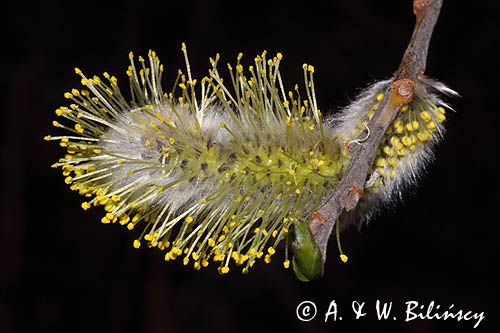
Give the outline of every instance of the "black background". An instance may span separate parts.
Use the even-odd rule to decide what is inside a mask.
[[[1,76],[2,180],[2,217],[0,233],[0,332],[93,332],[123,332],[260,331],[318,332],[365,329],[406,332],[472,331],[473,322],[422,320],[404,322],[404,302],[415,300],[427,305],[430,301],[487,314],[477,330],[493,331],[498,311],[498,280],[492,271],[498,267],[498,219],[499,195],[497,173],[498,125],[498,58],[500,10],[498,1],[446,1],[431,42],[427,73],[456,89],[462,97],[450,101],[457,112],[448,116],[446,137],[435,153],[437,157],[418,187],[393,211],[387,210],[360,232],[354,228],[343,234],[343,247],[350,257],[348,264],[339,263],[335,246],[331,246],[324,279],[308,284],[300,283],[276,261],[269,265],[260,262],[247,276],[236,272],[220,277],[213,267],[197,272],[179,263],[165,263],[159,250],[132,249],[134,234],[114,225],[101,225],[99,209],[82,212],[78,195],[68,190],[59,172],[49,167],[63,152],[56,144],[43,142],[42,137],[52,131],[53,110],[66,102],[61,94],[80,83],[73,70],[76,65],[89,74],[109,71],[124,81],[129,51],[144,55],[149,48],[157,50],[170,80],[183,61],[179,43],[186,41],[194,73],[200,78],[209,69],[208,57],[220,51],[223,63],[234,60],[238,52],[244,53],[248,62],[263,50],[283,53],[282,73],[288,85],[302,82],[302,62],[315,64],[317,95],[322,110],[346,105],[359,89],[376,79],[384,79],[396,69],[413,28],[411,1],[311,1],[294,3],[290,1],[247,2],[198,0],[147,2],[125,0],[119,5],[97,2],[51,0],[43,3],[16,2],[3,9]],[[303,324],[295,316],[296,305],[307,299],[316,302],[319,316]],[[376,299],[393,303],[398,320],[377,321],[373,310]],[[338,302],[344,321],[324,323],[324,314],[331,299]],[[351,300],[367,301],[368,316],[354,322],[350,306]]]

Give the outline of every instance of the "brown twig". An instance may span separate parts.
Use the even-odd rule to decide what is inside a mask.
[[[442,5],[442,0],[413,0],[413,11],[416,17],[416,21],[412,37],[402,59],[401,63],[378,108],[379,112],[375,113],[368,125],[370,136],[361,146],[357,145],[352,151],[352,159],[345,175],[335,190],[330,200],[317,212],[313,216],[310,224],[310,228],[321,251],[324,264],[326,257],[327,245],[334,226],[342,212],[354,209],[363,195],[364,185],[370,168],[374,160],[377,148],[384,134],[402,106],[412,101],[415,86],[419,76],[425,72],[427,56],[430,39]]]

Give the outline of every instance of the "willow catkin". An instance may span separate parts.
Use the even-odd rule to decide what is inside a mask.
[[[388,81],[377,83],[363,94],[336,119],[324,120],[316,102],[312,65],[304,65],[304,87],[286,93],[279,69],[281,53],[267,60],[266,51],[254,59],[254,64],[245,69],[241,63],[241,53],[234,67],[228,64],[230,85],[223,80],[217,68],[219,56],[211,60],[210,74],[199,82],[191,76],[185,44],[182,48],[186,63],[186,73],[179,71],[172,90],[164,93],[161,83],[163,68],[154,50],[149,52],[147,59],[139,57],[137,62],[131,52],[128,71],[131,101],[124,97],[115,77],[110,75],[87,77],[77,68],[84,89],[74,89],[64,94],[72,103],[55,111],[63,120],[52,124],[70,134],[44,137],[48,140],[58,140],[67,153],[52,167],[60,167],[70,188],[86,198],[81,207],[86,210],[94,206],[102,206],[106,212],[101,221],[105,223],[117,223],[140,232],[133,244],[137,249],[144,243],[165,252],[165,260],[170,261],[180,257],[185,265],[192,264],[196,270],[215,262],[221,274],[228,273],[232,261],[246,273],[259,257],[269,264],[281,241],[287,240],[294,224],[308,222],[315,211],[327,200],[343,175],[350,157],[345,144],[360,143],[357,139],[365,129],[365,125],[375,111]],[[364,202],[363,216],[368,216],[376,201],[389,201],[407,179],[411,180],[430,154],[430,148],[442,131],[441,123],[444,119],[444,110],[439,99],[428,92],[428,87],[439,85],[429,81],[422,84],[411,104],[403,108],[381,143],[376,160],[366,183],[368,194]],[[289,268],[288,250],[285,245],[284,267]]]

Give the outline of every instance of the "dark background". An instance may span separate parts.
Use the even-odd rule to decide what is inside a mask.
[[[53,109],[65,103],[62,93],[80,84],[72,69],[77,66],[89,74],[110,71],[124,81],[129,51],[144,55],[149,48],[157,50],[170,80],[183,61],[179,43],[186,41],[194,73],[200,78],[209,69],[208,57],[220,52],[224,62],[233,61],[238,52],[244,52],[248,61],[263,50],[283,53],[282,73],[288,85],[302,82],[302,62],[315,64],[317,93],[321,109],[343,107],[367,83],[387,77],[396,69],[413,28],[411,1],[311,1],[294,3],[290,1],[247,2],[198,0],[147,2],[125,0],[119,5],[97,2],[51,0],[43,3],[15,2],[2,9],[1,91],[6,94],[1,98],[2,209],[0,231],[0,332],[101,332],[215,332],[258,331],[319,332],[364,329],[407,332],[471,331],[474,322],[416,320],[404,323],[404,301],[437,302],[445,309],[453,303],[457,309],[485,312],[486,318],[476,331],[492,331],[498,318],[498,280],[492,271],[498,267],[498,220],[499,194],[497,174],[499,73],[498,60],[500,9],[498,1],[445,1],[431,44],[427,73],[456,89],[463,97],[449,101],[458,112],[448,115],[447,135],[436,151],[436,159],[417,189],[392,211],[386,211],[365,228],[348,230],[343,236],[343,247],[350,257],[348,264],[338,263],[336,246],[331,246],[324,279],[308,284],[300,283],[276,261],[269,265],[260,262],[247,276],[234,272],[220,277],[214,267],[197,272],[178,263],[165,263],[159,250],[132,249],[134,234],[114,225],[101,225],[99,209],[82,212],[78,195],[68,190],[59,172],[49,167],[63,152],[56,144],[43,142],[42,137],[52,131]],[[376,299],[393,302],[398,321],[376,321],[373,308]],[[319,312],[317,318],[304,324],[296,319],[295,307],[304,300],[315,301]],[[323,323],[329,301],[337,300],[344,321]],[[350,301],[367,301],[368,317],[353,322]]]

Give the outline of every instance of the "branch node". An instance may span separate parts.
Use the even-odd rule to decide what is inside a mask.
[[[355,208],[360,200],[364,193],[363,189],[357,186],[351,186],[348,190],[348,194],[346,199],[345,208],[346,211],[349,211]]]
[[[430,0],[414,0],[413,5],[413,11],[416,17],[422,16],[429,7],[430,5]]]
[[[391,84],[390,88],[393,94],[394,99],[393,103],[399,107],[410,102],[413,97],[415,88],[415,83],[410,79],[406,78],[402,78],[395,81]]]
[[[317,233],[319,229],[327,220],[327,216],[322,214],[318,211],[314,211],[312,215],[312,220],[310,224],[309,223],[309,227],[313,235],[317,234]]]

